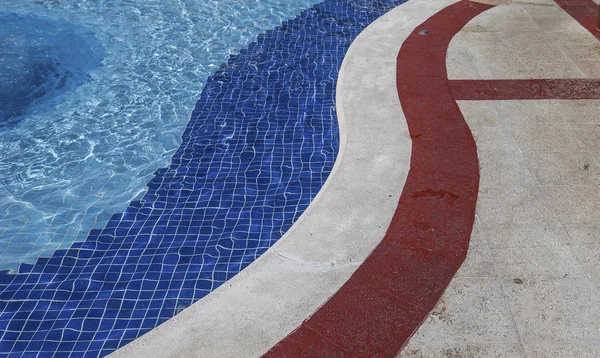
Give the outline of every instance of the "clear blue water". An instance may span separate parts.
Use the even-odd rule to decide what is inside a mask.
[[[89,72],[100,66],[103,58],[102,45],[92,32],[82,27],[69,23],[35,16],[4,13],[0,13],[0,128],[14,124],[33,112],[40,112],[54,103],[58,103],[61,96],[90,80]]]
[[[23,89],[31,85],[31,99],[25,93],[2,104],[2,122],[9,125],[0,126],[0,269],[17,269],[21,262],[32,263],[38,257],[50,256],[56,249],[69,247],[73,242],[84,240],[90,229],[103,227],[112,214],[123,211],[130,201],[143,195],[147,183],[156,169],[166,166],[181,141],[181,136],[206,79],[231,55],[248,45],[259,34],[296,15],[316,1],[246,0],[211,1],[187,0],[86,1],[76,0],[2,0],[0,4],[0,42],[12,44],[0,49],[0,73],[13,77],[16,86]],[[29,62],[20,63],[6,52],[21,51]],[[0,94],[12,89],[2,86]]]

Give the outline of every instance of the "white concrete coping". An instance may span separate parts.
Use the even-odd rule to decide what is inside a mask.
[[[276,244],[247,268],[205,297],[155,329],[113,353],[110,357],[241,357],[260,356],[295,329],[339,289],[382,239],[389,225],[405,183],[410,164],[411,140],[396,89],[396,58],[401,45],[417,25],[457,0],[411,0],[384,15],[369,26],[355,39],[344,59],[337,84],[337,110],[340,132],[340,151],[332,172],[324,186],[302,216]]]

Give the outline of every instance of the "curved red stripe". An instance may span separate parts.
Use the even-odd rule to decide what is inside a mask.
[[[596,28],[598,9],[598,5],[592,0],[555,0],[556,3],[566,12],[570,15],[592,34],[595,37],[600,40],[600,31]]]
[[[269,351],[265,357],[280,357],[395,356],[435,305],[466,256],[473,224],[479,181],[478,163],[475,142],[449,89],[445,63],[446,51],[451,39],[469,20],[492,6],[466,1],[461,1],[442,10],[419,26],[405,41],[399,53],[397,63],[397,88],[413,142],[410,171],[394,217],[383,240],[340,290],[298,328]],[[418,35],[422,29],[427,29],[430,35]]]

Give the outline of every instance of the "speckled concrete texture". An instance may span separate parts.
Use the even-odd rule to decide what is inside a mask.
[[[600,103],[597,99],[565,99],[509,100],[472,100],[458,102],[477,142],[481,173],[481,184],[477,208],[477,219],[467,259],[436,307],[399,356],[404,357],[596,357],[599,351],[600,324],[593,317],[599,314],[598,248],[600,244],[598,200],[598,174],[597,151],[600,141],[598,115]],[[450,46],[447,60],[448,70],[453,79],[600,79],[600,41],[552,0],[506,2],[475,18],[454,39]]]

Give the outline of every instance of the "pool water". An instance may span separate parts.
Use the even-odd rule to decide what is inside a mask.
[[[216,71],[227,58],[249,44],[259,34],[294,16],[316,0],[284,1],[273,0],[183,1],[106,1],[54,0],[44,1],[4,0],[0,5],[0,81],[7,75],[17,84],[0,87],[2,97],[0,127],[0,269],[17,270],[21,262],[32,263],[37,257],[51,256],[56,249],[67,248],[74,242],[84,240],[91,228],[102,228],[113,213],[122,212],[130,201],[142,196],[154,170],[166,166],[178,145],[191,112],[208,76]],[[6,96],[17,87],[22,95]]]
[[[0,13],[0,95],[0,127],[8,126],[24,118],[33,111],[42,111],[53,103],[59,103],[57,98],[90,80],[88,73],[100,66],[103,58],[102,46],[92,32],[76,25],[35,16]]]

